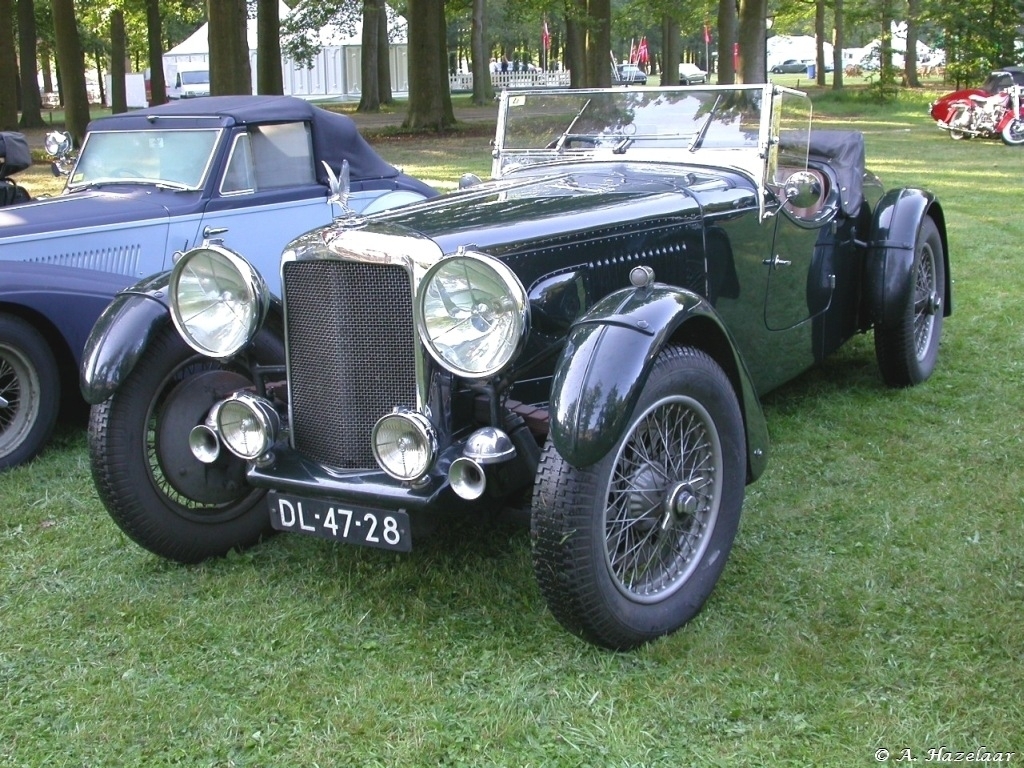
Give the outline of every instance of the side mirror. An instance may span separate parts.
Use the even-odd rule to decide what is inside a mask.
[[[786,202],[795,208],[804,209],[811,208],[819,204],[823,191],[821,181],[816,175],[808,171],[798,171],[787,178],[783,186],[783,194]]]
[[[76,159],[71,154],[73,146],[73,141],[70,132],[51,131],[45,138],[44,145],[46,151],[52,158],[51,168],[54,176],[60,177],[69,175]]]

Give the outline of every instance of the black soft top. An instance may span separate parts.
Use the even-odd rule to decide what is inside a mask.
[[[856,216],[863,201],[863,179],[865,172],[865,148],[863,136],[860,132],[835,130],[811,130],[809,138],[809,159],[823,162],[833,169],[838,181],[842,209],[848,216]]]
[[[162,105],[96,119],[87,126],[90,131],[140,130],[160,128],[209,126],[211,120],[221,127],[302,121],[308,121],[311,126],[317,181],[325,186],[329,179],[320,161],[326,161],[335,172],[339,172],[343,160],[348,159],[352,181],[376,179],[397,179],[401,172],[381,158],[358,132],[356,125],[349,117],[320,108],[303,99],[287,96],[212,96],[175,101]]]
[[[31,165],[31,157],[27,141],[22,133],[16,132],[0,132],[0,180],[27,168]]]

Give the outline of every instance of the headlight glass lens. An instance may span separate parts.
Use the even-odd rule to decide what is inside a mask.
[[[423,280],[419,297],[420,333],[428,349],[441,365],[462,376],[470,378],[484,378],[497,374],[513,360],[521,349],[528,332],[529,318],[526,291],[514,273],[502,261],[480,254],[461,254],[441,261],[430,269]]]
[[[243,258],[220,246],[205,246],[187,252],[179,259],[172,272],[169,286],[173,321],[179,332],[190,346],[205,355],[221,358],[230,356],[246,345],[257,331],[270,303],[263,279]]]
[[[434,431],[428,420],[420,414],[408,410],[385,415],[376,424],[372,433],[372,448],[379,466],[390,476],[403,481],[414,481],[426,474],[435,459],[437,443]]]
[[[276,439],[279,428],[279,417],[270,404],[260,398],[245,392],[237,394],[221,403],[216,416],[216,424],[221,438],[226,446],[236,455],[245,459],[256,459],[270,449]]]

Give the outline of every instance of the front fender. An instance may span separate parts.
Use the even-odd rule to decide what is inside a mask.
[[[925,215],[931,216],[935,222],[942,240],[946,279],[944,287],[943,315],[948,317],[952,310],[949,259],[944,215],[933,194],[919,189],[905,188],[887,191],[876,207],[873,219],[866,265],[865,292],[867,318],[873,326],[890,327],[901,319],[893,313],[902,311],[915,287],[913,267],[917,236]]]
[[[154,276],[132,286],[117,294],[95,323],[84,348],[80,372],[80,386],[84,399],[91,404],[98,404],[112,395],[131,372],[153,337],[171,319],[167,302],[169,272]]]
[[[752,381],[727,331],[712,307],[699,295],[658,283],[648,288],[622,289],[602,299],[571,330],[552,383],[551,408],[551,438],[560,455],[574,467],[590,466],[605,456],[621,438],[659,352],[686,324],[699,320],[703,330],[686,341],[707,350],[726,371],[735,388],[746,426],[749,481],[759,476],[767,463],[768,437],[766,423]]]

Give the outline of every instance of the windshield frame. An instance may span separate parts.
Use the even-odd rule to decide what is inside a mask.
[[[109,184],[137,184],[169,188],[182,191],[196,191],[204,189],[217,156],[225,129],[221,127],[163,128],[125,130],[89,131],[66,185],[68,191]],[[175,178],[160,167],[161,152],[168,152],[168,160],[177,154],[183,157],[200,156],[200,161],[192,160],[184,177]],[[133,139],[137,145],[134,153],[126,151]],[[152,174],[144,171],[155,162],[157,166]],[[205,150],[205,161],[201,157]],[[185,145],[192,145],[186,150]]]
[[[812,104],[804,92],[770,84],[591,89],[506,90],[501,93],[492,159],[492,178],[502,178],[519,169],[581,162],[622,161],[709,167],[741,172],[757,185],[762,203],[769,191],[776,193],[782,180],[780,165],[786,174],[806,167],[812,120]]]

